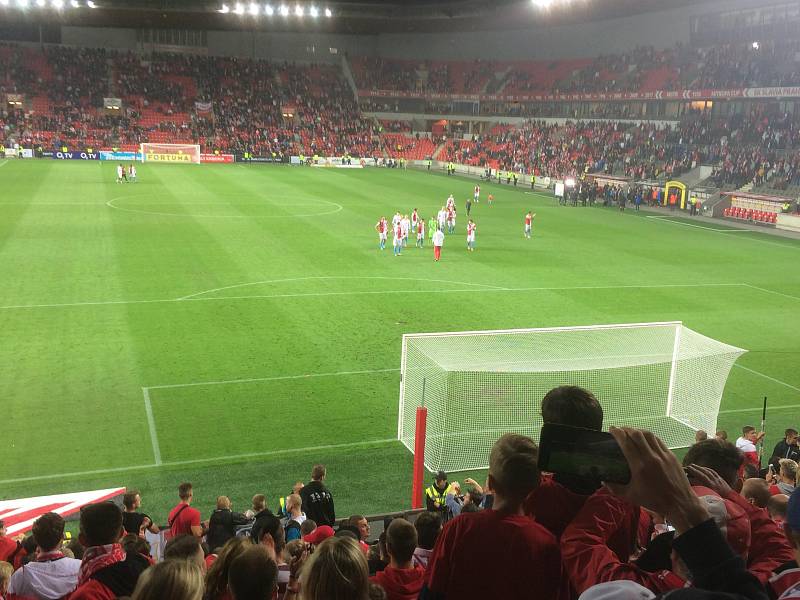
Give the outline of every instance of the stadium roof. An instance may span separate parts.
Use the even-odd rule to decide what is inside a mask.
[[[697,4],[710,0],[671,0],[668,4],[661,0],[590,0],[580,1],[552,0],[552,6],[544,10],[535,4],[548,0],[272,0],[277,14],[270,17],[265,14],[266,1],[257,2],[257,14],[250,14],[250,0],[113,0],[94,0],[95,9],[88,9],[86,0],[80,0],[81,9],[71,9],[65,0],[66,9],[55,10],[50,7],[51,0],[47,0],[47,8],[40,8],[32,1],[24,11],[12,3],[10,8],[0,7],[0,16],[6,25],[13,23],[35,23],[146,28],[171,28],[215,30],[318,31],[364,34],[411,32],[475,31],[493,29],[518,29],[543,24],[559,24],[594,21]],[[278,6],[286,4],[292,12],[284,18],[277,13]],[[321,14],[316,19],[308,15],[311,6],[316,6]],[[293,14],[296,6],[304,7],[305,15],[301,18]],[[324,18],[324,8],[331,8],[332,18]],[[224,3],[229,8],[226,14],[219,13]],[[241,5],[243,14],[235,14],[237,4]]]

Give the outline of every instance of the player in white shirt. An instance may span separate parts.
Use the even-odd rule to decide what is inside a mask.
[[[437,220],[439,229],[443,231],[446,225],[447,215],[444,205],[437,214]]]
[[[441,250],[444,243],[444,232],[440,229],[438,229],[434,232],[432,240],[434,248],[434,259],[437,263],[440,259],[441,255]]]
[[[467,247],[468,251],[473,252],[475,248],[475,238],[476,226],[474,222],[470,219],[467,226]]]
[[[448,233],[452,234],[455,233],[456,223],[456,213],[455,206],[447,211],[447,217]]]
[[[449,210],[451,208],[455,207],[455,201],[453,195],[451,194],[448,198],[446,204],[446,208]]]
[[[409,215],[405,215],[401,221],[401,227],[403,236],[402,239],[402,243],[403,247],[406,247],[409,234],[410,226],[410,220],[408,216]]]
[[[122,164],[117,165],[117,183],[121,183],[124,179],[127,183],[127,177],[125,171],[125,170]]]
[[[481,186],[477,185],[474,188],[474,199],[475,203],[479,203],[480,191],[480,187]]]
[[[379,221],[376,225],[375,228],[379,235],[379,249],[384,250],[386,245],[387,237],[387,233],[388,225],[385,217],[382,216]]]
[[[136,183],[136,169],[135,165],[130,165],[128,171],[128,175],[131,182]]]
[[[402,219],[402,217],[399,212],[400,211],[396,211],[396,212],[392,219],[392,225],[395,229]]]
[[[417,228],[418,217],[418,213],[416,208],[414,208],[412,212],[411,219],[411,231],[412,233],[416,232]]]

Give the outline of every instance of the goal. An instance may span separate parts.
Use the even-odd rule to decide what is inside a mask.
[[[169,163],[184,164],[189,163],[196,164],[200,164],[201,160],[200,146],[196,144],[171,144],[149,143],[142,143],[140,147],[141,162],[148,162]]]
[[[594,392],[604,409],[604,425],[630,426],[654,431],[671,449],[693,445],[696,430],[714,431],[724,387],[734,362],[747,351],[712,339],[683,326],[681,322],[630,324],[403,335],[402,346],[398,439],[412,452],[424,454],[424,466],[430,471],[442,470],[448,472],[487,467],[491,446],[506,431],[538,438],[542,424],[541,400],[550,389],[562,385],[578,385]],[[418,407],[425,407],[427,414],[421,426],[424,439],[417,435]]]

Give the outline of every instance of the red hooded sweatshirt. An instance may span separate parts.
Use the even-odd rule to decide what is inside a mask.
[[[417,600],[423,585],[425,577],[425,571],[421,566],[417,566],[412,569],[398,569],[391,567],[387,567],[382,571],[377,573],[370,581],[379,585],[384,589],[387,595],[387,600]]]

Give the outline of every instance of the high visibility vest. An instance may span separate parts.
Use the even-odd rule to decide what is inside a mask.
[[[440,506],[444,506],[446,496],[450,489],[450,485],[441,493],[435,484],[431,484],[425,491],[427,497],[434,501],[439,501]]]

